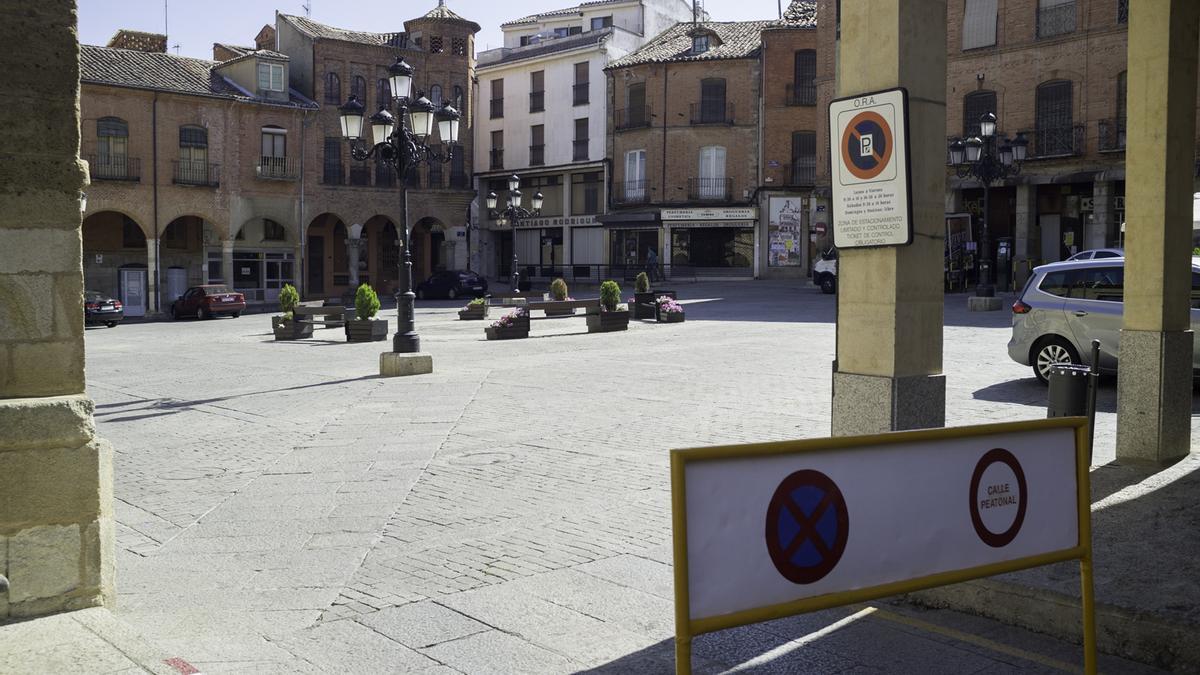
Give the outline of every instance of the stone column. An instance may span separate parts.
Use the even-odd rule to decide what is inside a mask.
[[[7,157],[0,165],[0,574],[7,575],[9,590],[0,592],[0,621],[104,604],[114,602],[114,541],[111,446],[95,436],[92,400],[85,394],[80,193],[87,180],[85,165],[79,160],[79,56],[74,2],[29,3],[18,0],[0,0],[0,39],[13,57],[8,59],[9,76],[0,79],[0,128],[8,130]]]
[[[146,238],[147,252],[146,315],[151,316],[159,311],[159,304],[157,277],[160,240],[155,238]]]
[[[563,229],[562,260],[561,259],[562,274],[564,278],[570,278],[570,268],[573,262],[572,249],[572,226],[564,224]]]
[[[839,261],[837,359],[833,380],[832,431],[836,436],[943,426],[945,414],[945,381],[942,372],[943,251],[945,183],[946,0],[874,0],[842,3],[839,97],[900,86],[908,88],[913,223],[915,232],[913,244],[903,247],[843,250]]]
[[[1200,5],[1193,0],[1163,0],[1140,3],[1131,15],[1128,48],[1128,76],[1127,215],[1123,330],[1121,334],[1118,391],[1117,460],[1169,463],[1190,452],[1190,423],[1192,392],[1193,335],[1190,328],[1192,184],[1197,84],[1197,45],[1200,34]]]
[[[233,254],[235,239],[222,240],[222,282],[230,289],[235,291],[234,279],[233,258]]]
[[[364,242],[360,237],[350,237],[345,240],[347,249],[349,281],[351,289],[356,290],[359,285],[359,276],[360,272],[359,267],[361,249]]]
[[[1119,223],[1114,223],[1114,183],[1110,181],[1098,181],[1093,183],[1093,211],[1092,221],[1085,224],[1085,248],[1103,248],[1108,246],[1117,239],[1115,234],[1119,229]]]
[[[1040,255],[1040,236],[1037,224],[1037,186],[1026,184],[1018,184],[1015,191],[1014,261],[1016,272],[1014,280],[1016,286],[1021,287],[1028,278],[1031,268],[1036,265]]]

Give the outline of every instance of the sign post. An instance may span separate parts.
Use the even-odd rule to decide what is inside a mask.
[[[832,194],[835,245],[839,248],[860,248],[908,245],[913,241],[911,185],[909,166],[907,92],[904,87],[834,100],[829,106],[830,140],[830,155],[833,159]]]
[[[1081,562],[1085,673],[1096,672],[1090,517],[1089,461],[1086,417],[1054,419],[825,439],[674,450],[671,455],[677,673],[690,673],[691,641],[694,635],[1070,560]]]

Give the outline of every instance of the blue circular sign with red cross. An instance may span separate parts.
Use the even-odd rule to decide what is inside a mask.
[[[769,503],[766,516],[765,538],[768,551],[773,564],[783,577],[797,584],[813,583],[827,575],[836,565],[844,552],[847,543],[849,519],[847,505],[839,488],[828,476],[816,470],[800,470],[789,475],[778,486]]]
[[[842,158],[845,168],[858,179],[867,180],[877,177],[887,166],[891,158],[893,142],[893,135],[890,126],[882,116],[872,111],[864,111],[855,116],[846,127],[842,139]]]

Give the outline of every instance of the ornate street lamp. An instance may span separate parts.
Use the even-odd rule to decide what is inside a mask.
[[[515,230],[522,219],[539,216],[544,199],[541,192],[537,192],[533,195],[531,205],[533,209],[529,210],[522,207],[523,195],[519,190],[520,178],[514,174],[508,179],[509,197],[509,202],[501,211],[497,211],[498,198],[495,192],[489,192],[486,198],[486,205],[489,211],[494,212],[501,225],[510,220],[514,230],[514,249],[510,282],[513,293],[517,292],[519,283],[518,260],[515,244]]]
[[[1028,141],[1023,132],[1010,141],[1005,134],[997,132],[997,117],[989,111],[980,117],[980,135],[966,139],[954,138],[948,146],[950,161],[960,179],[971,177],[980,181],[984,188],[984,201],[976,295],[982,297],[992,297],[995,291],[992,280],[993,265],[989,234],[990,185],[994,182],[1019,174],[1026,156]]]
[[[363,139],[364,107],[353,94],[340,109],[343,138],[350,143],[352,157],[362,162],[374,157],[393,168],[400,183],[402,228],[404,232],[404,254],[400,272],[401,288],[397,295],[398,317],[397,331],[393,339],[393,351],[399,353],[419,353],[419,336],[415,330],[411,248],[411,231],[407,214],[408,174],[423,163],[446,163],[451,161],[458,138],[461,113],[448,104],[437,110],[434,105],[418,91],[416,100],[410,100],[414,68],[399,57],[388,70],[393,98],[369,119],[371,142],[369,147]],[[444,152],[432,144],[435,122]],[[394,105],[395,115],[387,109]]]

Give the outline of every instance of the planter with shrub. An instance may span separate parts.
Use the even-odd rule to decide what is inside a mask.
[[[635,290],[632,309],[634,319],[650,319],[654,318],[654,306],[655,296],[651,291],[648,275],[644,272],[639,272],[635,278]]]
[[[552,301],[563,301],[574,300],[569,296],[568,287],[564,279],[558,277],[550,284],[550,297]],[[575,314],[575,308],[566,308],[562,309],[545,309],[546,316],[569,316]]]
[[[381,304],[376,293],[370,285],[364,283],[359,286],[355,295],[355,306],[356,318],[346,322],[346,337],[348,342],[381,341],[387,339],[388,329],[387,320],[374,318],[377,314]]]
[[[458,315],[460,320],[480,320],[485,319],[488,315],[489,307],[485,298],[475,298],[468,303],[465,307],[459,310]]]
[[[683,322],[685,319],[685,312],[683,307],[672,297],[665,295],[656,298],[655,304],[656,320],[663,323],[668,323]]]
[[[589,333],[627,330],[630,313],[624,305],[620,305],[620,287],[615,281],[607,280],[600,285],[600,305],[597,311],[589,311],[586,318]]]
[[[275,340],[297,340],[311,337],[313,332],[313,324],[294,320],[293,310],[298,305],[300,300],[297,290],[290,284],[286,284],[281,290],[278,298],[282,315],[272,315],[272,327]]]
[[[524,308],[517,308],[503,316],[485,329],[486,340],[494,340],[528,338],[530,327],[528,310]]]

